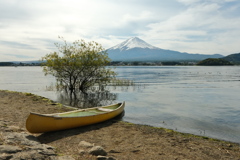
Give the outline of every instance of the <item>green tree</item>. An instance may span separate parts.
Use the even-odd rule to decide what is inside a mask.
[[[68,44],[62,37],[58,37],[63,40],[63,44],[55,43],[55,44],[59,52],[54,52],[46,55],[42,57],[43,65],[43,70],[45,73],[45,75],[50,74],[56,77],[57,83],[58,85],[66,90],[71,92],[79,90],[85,93],[90,88],[95,85],[97,85],[101,88],[107,85],[111,80],[115,78],[116,74],[111,68],[106,67],[111,61],[105,49],[98,43],[93,41],[89,42],[85,42],[84,40],[79,40],[75,41],[71,44]]]
[[[230,65],[234,65],[232,63],[224,59],[218,58],[210,58],[203,60],[196,64],[199,65],[211,66],[215,66]]]

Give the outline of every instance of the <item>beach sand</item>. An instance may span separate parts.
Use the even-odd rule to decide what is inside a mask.
[[[66,130],[40,134],[32,134],[35,136],[43,143],[47,144],[56,148],[58,155],[70,155],[76,159],[96,159],[96,157],[82,152],[82,147],[78,144],[82,141],[86,141],[103,147],[107,152],[109,156],[119,160],[159,160],[163,159],[166,160],[170,159],[173,160],[177,159],[202,160],[209,160],[214,159],[218,160],[223,159],[240,159],[240,148],[239,144],[216,140],[209,138],[180,133],[166,129],[128,123],[117,119],[113,119],[105,122],[89,126]],[[30,112],[45,113],[52,113],[68,111],[70,109],[49,100],[45,98],[27,93],[22,93],[6,91],[0,91],[0,119],[11,121],[11,124],[22,128],[27,132],[25,128],[25,122]]]

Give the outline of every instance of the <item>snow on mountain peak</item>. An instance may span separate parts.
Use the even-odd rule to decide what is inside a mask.
[[[155,49],[158,47],[155,47],[147,43],[141,39],[137,37],[132,37],[119,44],[109,49],[120,49],[121,51],[124,50],[128,50],[134,48],[144,48]]]

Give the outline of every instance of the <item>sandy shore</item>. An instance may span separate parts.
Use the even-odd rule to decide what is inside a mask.
[[[38,134],[34,134],[41,142],[52,146],[56,148],[59,155],[70,155],[76,159],[96,159],[96,157],[85,154],[80,154],[79,142],[86,141],[98,145],[103,146],[108,153],[108,155],[119,160],[139,160],[184,159],[198,160],[225,159],[240,159],[240,148],[239,144],[216,140],[205,137],[201,137],[188,134],[184,134],[165,129],[158,128],[140,125],[136,125],[114,119],[106,122],[90,126],[49,133]],[[0,118],[9,121],[14,125],[21,127],[27,132],[25,128],[25,122],[29,112],[50,113],[63,112],[70,109],[64,107],[59,104],[54,103],[45,98],[37,96],[31,94],[5,91],[0,91]]]

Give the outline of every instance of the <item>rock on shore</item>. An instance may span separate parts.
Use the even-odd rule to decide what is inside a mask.
[[[36,137],[25,132],[25,130],[15,126],[10,125],[10,122],[2,120],[0,120],[0,160],[20,160],[24,159],[33,160],[74,160],[74,158],[70,156],[59,156],[57,155],[54,147],[45,144],[41,144]],[[107,157],[107,152],[100,146],[93,146],[95,145],[85,141],[80,141],[79,145],[83,150],[78,154],[82,154],[89,153],[87,154],[96,156],[96,159],[103,160],[116,160],[112,157]],[[88,152],[84,151],[88,149]]]
[[[64,159],[64,157],[58,157],[55,151],[55,148],[51,146],[45,144],[41,144],[37,139],[37,138],[32,135],[27,134],[29,133],[24,132],[24,130],[15,126],[11,126],[9,122],[8,121],[0,120],[0,160],[10,160],[8,159],[15,160],[27,159],[44,160],[57,160]]]

